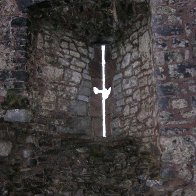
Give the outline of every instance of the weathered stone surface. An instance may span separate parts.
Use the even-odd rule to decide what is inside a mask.
[[[79,95],[78,98],[78,100],[86,102],[89,102],[89,98],[88,97],[83,95]]]
[[[82,101],[78,101],[72,105],[71,108],[71,109],[72,111],[69,111],[75,113],[80,116],[80,115],[84,116],[87,115],[87,106],[86,102]]]
[[[162,156],[162,160],[166,162],[171,162],[177,164],[183,164],[187,163],[192,160],[193,156],[194,158],[195,150],[195,145],[194,145],[196,142],[195,138],[191,137],[170,137],[172,138],[161,137],[161,139],[160,141],[163,148]]]
[[[123,89],[133,88],[133,87],[137,86],[137,78],[133,76],[134,77],[132,77],[129,79],[124,79],[123,82]]]
[[[73,32],[78,24],[63,15],[73,10],[80,14],[90,10],[94,13],[92,5],[98,6],[92,1],[88,2],[87,8],[78,2],[72,3],[78,6],[80,11],[63,6],[62,12],[57,10],[62,7],[61,1],[53,1],[50,7],[50,1],[40,0],[17,0],[18,7],[16,1],[2,0],[0,8],[0,100],[1,105],[0,115],[1,119],[0,130],[1,141],[12,141],[14,147],[10,153],[1,159],[0,179],[0,195],[165,195],[195,195],[195,169],[194,165],[195,155],[195,110],[196,106],[195,87],[195,13],[193,0],[154,0],[149,3],[144,0],[136,0],[130,5],[126,7],[122,1],[117,1],[109,7],[105,3],[100,5],[108,8],[102,13],[109,13],[110,19],[106,24],[100,23],[88,23],[88,17],[84,22],[94,26],[103,25],[105,32],[110,23],[114,33],[120,33],[117,40],[106,38],[99,36],[99,41],[107,39],[112,46],[112,62],[108,63],[109,75],[106,79],[107,87],[112,86],[112,94],[107,101],[108,119],[113,119],[108,124],[108,130],[112,123],[111,134],[128,134],[134,137],[142,138],[146,145],[139,141],[130,143],[125,140],[113,142],[107,140],[109,147],[105,147],[100,139],[96,144],[92,141],[82,141],[77,139],[81,136],[92,133],[92,117],[89,111],[91,105],[84,101],[93,96],[92,84],[96,83],[89,72],[90,63],[97,54],[90,46],[74,37],[74,33],[70,32],[65,22],[70,22]],[[34,115],[31,123],[18,123],[12,119],[11,123],[5,123],[5,118],[12,109],[27,108],[33,111]],[[151,163],[153,153],[162,152],[160,159],[162,163],[154,162],[163,167],[162,175],[163,185],[159,183],[158,171]],[[135,146],[142,146],[150,152],[141,154],[134,151]],[[76,103],[79,95],[83,104],[71,108],[72,102]],[[96,37],[96,31],[79,31],[80,35],[89,33]],[[153,148],[154,143],[159,143],[161,137],[161,145],[158,150]],[[35,138],[26,143],[28,133]],[[93,108],[96,115],[102,106],[97,103],[98,109]],[[70,134],[81,134],[74,139],[70,139]],[[124,35],[114,29],[117,24]],[[84,19],[73,14],[73,20]],[[101,118],[97,117],[93,124],[100,123]],[[17,96],[10,96],[10,91],[16,91]],[[106,53],[106,60],[110,59],[110,52]],[[84,40],[90,40],[90,36],[84,36]],[[118,14],[115,19],[115,6]],[[124,7],[120,10],[118,2]],[[132,83],[133,76],[137,82]],[[120,21],[126,19],[121,26]],[[124,17],[119,13],[123,10]],[[29,22],[28,18],[31,18],[31,27]],[[8,105],[7,97],[11,100]],[[75,150],[84,148],[88,150]],[[101,125],[96,127],[101,130]],[[56,138],[59,131],[60,136]],[[26,12],[22,13],[20,9]]]
[[[126,67],[130,64],[131,55],[132,54],[128,53],[124,56],[122,64],[122,69]]]
[[[15,109],[13,110],[7,110],[7,111],[4,117],[4,120],[10,122],[30,122],[32,117],[31,112],[27,110],[23,109]]]
[[[9,141],[1,141],[0,139],[0,156],[5,157],[7,157],[10,153],[12,149],[12,143]]]
[[[172,107],[175,109],[179,109],[186,108],[188,106],[188,102],[184,99],[175,99],[177,100],[173,100],[172,103]]]
[[[47,78],[45,79],[51,80],[55,80],[53,81],[58,80],[56,81],[61,80],[62,80],[63,76],[63,69],[60,69],[56,67],[48,66],[46,66],[42,68],[43,76]]]

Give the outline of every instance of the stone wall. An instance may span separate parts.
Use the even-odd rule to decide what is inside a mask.
[[[133,135],[136,137],[145,137],[154,136],[157,134],[156,125],[156,120],[155,116],[156,112],[155,107],[155,87],[153,71],[153,65],[151,57],[151,34],[149,26],[150,24],[150,20],[148,17],[148,13],[140,13],[140,16],[135,16],[135,20],[133,22],[132,27],[127,33],[127,38],[124,40],[114,44],[112,50],[113,58],[116,58],[116,72],[113,78],[112,95],[113,107],[111,112],[112,114],[112,134],[121,134],[125,133],[129,135]]]
[[[35,19],[31,21],[31,34],[32,38],[31,43],[31,58],[28,66],[28,70],[30,74],[29,87],[31,99],[30,100],[31,108],[33,113],[32,120],[34,123],[38,123],[49,126],[52,129],[56,130],[57,132],[61,131],[70,133],[90,134],[91,126],[91,119],[89,105],[92,93],[92,86],[91,77],[89,74],[89,63],[93,58],[93,48],[89,47],[84,43],[73,38],[72,34],[65,31],[60,23],[54,22],[53,21],[49,22],[43,19],[38,22],[34,15]]]
[[[131,195],[147,193],[150,194],[156,192],[156,188],[159,184],[156,179],[159,175],[159,165],[157,161],[156,148],[148,143],[143,143],[141,146],[141,141],[130,137],[114,139],[98,139],[94,140],[89,138],[73,136],[62,134],[51,134],[48,132],[40,132],[40,129],[33,130],[28,127],[23,127],[15,125],[10,125],[8,130],[4,130],[1,123],[0,142],[0,154],[1,158],[0,163],[0,193],[2,196],[13,195],[49,195],[83,196],[92,195]]]
[[[196,38],[195,17],[195,1],[191,0],[151,0],[152,20],[152,35],[154,40],[153,45],[153,56],[155,68],[155,73],[157,88],[159,111],[160,142],[161,146],[161,157],[162,163],[161,176],[164,180],[168,190],[178,189],[172,194],[179,195],[187,194],[190,195],[195,195],[196,192],[195,187],[196,183],[195,178],[196,174],[195,165],[195,148],[196,140],[195,136],[196,126],[195,89],[196,85],[195,70],[196,72],[195,43]]]
[[[140,14],[136,15],[131,29],[127,30],[128,37],[112,45],[112,67],[111,76],[107,85],[113,84],[112,95],[108,101],[108,115],[112,123],[112,132],[116,139],[108,138],[91,139],[83,135],[63,133],[68,132],[76,133],[78,124],[72,118],[90,118],[90,114],[86,112],[86,116],[79,113],[90,107],[86,106],[78,111],[74,103],[81,103],[80,97],[85,105],[92,104],[86,102],[90,88],[80,90],[84,81],[88,84],[99,81],[97,87],[100,85],[100,77],[89,80],[90,66],[89,61],[94,62],[92,49],[80,42],[69,31],[64,32],[62,27],[49,21],[34,20],[29,16],[27,8],[40,2],[44,4],[45,0],[1,0],[0,5],[0,136],[0,195],[161,195],[177,195],[194,196],[196,192],[195,187],[196,183],[195,150],[196,146],[195,129],[195,56],[195,0],[151,0],[149,6],[151,19]],[[87,61],[84,67],[77,66],[70,61],[76,58],[80,63]],[[86,133],[91,129],[87,125],[81,132]],[[133,136],[119,137],[119,133],[125,133]],[[67,90],[70,85],[77,93]],[[54,51],[53,44],[57,43],[58,47]],[[135,0],[134,2],[144,2],[144,0]],[[84,55],[83,51],[88,51],[88,55]],[[65,73],[70,80],[65,79]],[[69,60],[69,66],[65,63]],[[72,109],[70,114],[70,105]]]

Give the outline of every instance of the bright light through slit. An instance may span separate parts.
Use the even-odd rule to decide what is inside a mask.
[[[102,117],[103,123],[102,121],[103,133],[103,137],[106,137],[106,117],[105,104],[105,100],[108,98],[111,91],[111,87],[108,89],[105,88],[105,45],[103,45],[101,46],[102,54],[102,90],[97,89],[99,88],[93,87],[93,90],[95,94],[101,93],[102,95]]]

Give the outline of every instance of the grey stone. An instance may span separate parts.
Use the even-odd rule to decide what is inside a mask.
[[[133,75],[132,68],[133,67],[128,67],[125,71],[124,73],[125,77],[132,76]]]
[[[7,111],[4,117],[4,120],[8,122],[30,122],[32,116],[30,111],[23,109],[15,109],[11,110],[7,110]]]
[[[126,116],[130,114],[130,109],[129,105],[126,105],[123,112],[123,115]]]
[[[125,105],[125,103],[124,98],[122,99],[117,101],[116,104],[117,106],[121,106]]]
[[[84,86],[82,86],[81,88],[80,86],[79,93],[79,94],[85,96],[89,97],[91,93],[91,89]]]
[[[62,41],[60,45],[63,49],[68,49],[69,47],[69,43],[64,41]]]
[[[80,58],[80,54],[78,52],[74,51],[71,51],[70,49],[70,55],[77,58]]]
[[[79,50],[80,54],[87,56],[88,54],[88,53],[87,49],[81,48],[83,47],[78,47],[78,52]]]
[[[6,157],[7,156],[10,154],[12,147],[12,143],[9,141],[0,141],[0,156]]]
[[[23,150],[23,156],[24,158],[28,158],[31,157],[32,153],[32,150],[28,149],[24,149],[26,150]]]
[[[72,80],[76,82],[76,83],[80,83],[82,77],[80,73],[76,72],[73,72],[72,76]]]
[[[172,103],[172,107],[175,109],[179,109],[186,108],[188,106],[188,102],[184,99],[175,99],[177,100],[173,100]]]
[[[76,151],[80,153],[84,153],[88,152],[88,148],[86,147],[80,147],[82,148],[77,148]]]
[[[71,70],[76,71],[80,73],[82,72],[82,68],[72,65],[70,67]]]
[[[77,51],[75,44],[72,43],[70,43],[70,50],[72,50],[72,51]],[[70,51],[71,52],[71,51]],[[71,53],[70,53],[71,54]]]
[[[88,74],[83,73],[83,78],[87,80],[91,80],[91,76]]]
[[[183,189],[177,189],[177,190],[173,192],[171,196],[181,196],[183,191]]]
[[[45,66],[42,68],[42,72],[44,76],[47,80],[56,80],[54,81],[58,80],[61,80],[63,77],[63,69],[60,69],[56,67],[52,66]]]
[[[71,112],[80,116],[85,116],[87,113],[87,103],[83,101],[78,101],[76,102],[72,105],[70,109],[71,109]]]
[[[130,62],[131,56],[130,52],[129,54],[128,52],[124,57],[122,63],[122,69],[128,66]]]
[[[186,137],[182,137],[180,136],[178,137],[171,137],[169,138],[165,137],[161,137],[160,142],[164,150],[162,153],[162,161],[167,162],[171,162],[177,164],[186,164],[190,161],[193,159],[191,158],[195,156],[195,147],[194,143],[196,143],[196,142],[195,138],[191,137],[188,140]]]
[[[126,79],[123,80],[123,89],[126,89],[131,88],[137,86],[137,79],[134,75],[133,77]]]
[[[120,121],[120,119],[118,118],[114,119],[112,121],[112,128],[117,128],[121,126]]]
[[[146,183],[147,186],[150,187],[156,187],[164,185],[163,184],[163,182],[159,180],[147,180]]]
[[[172,15],[176,13],[176,9],[174,9],[168,6],[161,6],[159,7],[158,8],[156,12],[158,13],[156,14],[165,15],[163,14],[168,15]]]
[[[113,79],[115,81],[121,79],[122,79],[122,73],[118,73],[120,74],[116,74]]]
[[[114,95],[117,95],[122,92],[122,87],[120,83],[119,85],[118,85],[113,88],[114,90]]]
[[[78,100],[86,102],[89,102],[89,98],[88,97],[83,95],[79,95],[78,98]]]
[[[84,68],[86,67],[86,63],[83,62],[78,60],[79,59],[73,58],[71,62],[71,64],[79,67],[83,69]]]
[[[85,87],[90,89],[91,87],[92,89],[92,85],[91,81],[87,80],[83,80],[81,84],[81,87]]]
[[[67,68],[70,64],[69,60],[65,58],[59,58],[58,61],[61,66],[66,66]]]

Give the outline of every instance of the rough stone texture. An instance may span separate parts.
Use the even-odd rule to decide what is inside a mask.
[[[44,125],[48,124],[48,121],[58,131],[72,133],[90,133],[91,125],[89,113],[89,100],[92,93],[92,84],[88,69],[88,62],[92,60],[89,54],[89,48],[85,43],[79,42],[75,39],[73,37],[71,33],[65,33],[61,24],[48,23],[46,20],[40,21],[40,24],[33,20],[32,23],[33,29],[31,33],[33,37],[31,51],[31,57],[28,69],[31,73],[29,82],[31,86],[31,96],[30,103],[34,113],[32,121],[36,123],[40,123]]]
[[[0,141],[0,155],[1,157],[5,157],[9,155],[11,151],[12,147],[12,143],[10,142],[4,141]]]
[[[194,50],[195,36],[195,1],[191,0],[190,1],[184,0],[179,1],[175,0],[163,1],[165,0],[151,0],[152,20],[152,35],[155,41],[153,45],[153,59],[155,67],[155,75],[157,86],[159,118],[160,134],[160,141],[162,153],[161,160],[163,162],[161,174],[167,186],[166,190],[173,190],[178,187],[178,188],[172,195],[196,195],[195,184],[193,177],[195,174],[194,166],[195,164],[195,133],[196,121],[195,108],[192,97],[194,97],[195,93],[194,89],[196,85],[195,72],[196,70]]]
[[[156,192],[153,184],[159,174],[158,158],[155,153],[156,147],[152,144],[148,144],[130,137],[114,139],[92,139],[85,137],[81,138],[71,135],[49,133],[48,130],[42,131],[38,128],[34,131],[29,127],[20,127],[20,133],[17,133],[16,126],[9,126],[9,133],[6,131],[1,131],[1,138],[5,137],[10,138],[9,147],[12,143],[13,147],[11,153],[9,148],[9,156],[7,159],[1,159],[0,179],[0,191],[1,195],[79,195],[125,195],[130,194],[130,195]],[[3,148],[0,151],[0,155],[7,155],[8,151]],[[9,144],[0,142],[0,147],[5,146]]]
[[[107,81],[107,87],[112,86],[112,95],[107,102],[107,119],[109,135],[117,135],[115,139],[102,140],[86,139],[86,135],[100,135],[101,123],[100,113],[101,109],[100,97],[94,98],[92,94],[92,85],[101,88],[100,71],[100,66],[90,66],[100,63],[95,57],[100,57],[100,52],[73,36],[73,32],[65,30],[62,22],[47,19],[38,14],[38,10],[47,9],[48,4],[46,0],[0,0],[0,7],[0,157],[0,195],[120,195],[151,195],[160,196],[167,195],[178,196],[182,195],[189,196],[196,195],[196,166],[195,162],[196,124],[196,85],[195,64],[196,60],[195,17],[195,0],[134,0],[133,6],[125,8],[133,13],[129,19],[133,25],[125,31],[125,37],[118,36],[118,42],[110,42],[113,61],[108,62],[109,74]],[[31,121],[27,123],[20,120],[14,115],[16,111],[29,111],[33,114]],[[134,137],[121,140],[120,134],[132,135]],[[22,119],[27,119],[28,113],[22,113]],[[110,13],[115,15],[115,10],[113,6]],[[138,2],[149,3],[148,7]],[[110,54],[106,54],[106,60],[110,59]],[[8,115],[10,122],[4,123]],[[33,12],[29,13],[29,9],[36,8]],[[82,8],[88,10],[88,4]],[[160,156],[160,161],[155,154]],[[141,9],[146,7],[150,10]]]
[[[30,112],[28,110],[20,109],[22,110],[16,109],[12,110],[7,110],[7,111],[4,117],[4,120],[8,122],[21,122],[25,123],[26,122],[30,122],[31,120],[31,116],[32,116]]]
[[[155,123],[156,119],[154,119],[155,112],[155,92],[152,71],[153,73],[153,64],[151,60],[151,43],[150,32],[148,26],[147,13],[142,13],[139,20],[134,21],[132,25],[133,29],[130,29],[127,33],[127,39],[125,40],[125,44],[119,43],[115,43],[112,48],[113,58],[116,58],[117,66],[115,74],[113,78],[113,89],[112,94],[114,105],[112,111],[112,118],[115,122],[112,122],[112,134],[123,134],[125,133],[129,135],[149,137],[149,136],[154,137],[156,128]],[[118,121],[118,124],[114,123]]]

